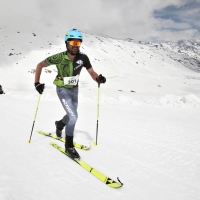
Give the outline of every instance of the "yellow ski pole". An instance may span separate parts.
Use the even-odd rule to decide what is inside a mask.
[[[99,118],[99,112],[100,98],[100,83],[98,83],[98,97],[97,110],[97,119],[96,132],[96,142],[92,143],[97,146],[98,130],[98,126]]]
[[[31,140],[32,134],[35,122],[36,118],[39,105],[41,96],[41,93],[39,96],[37,105],[35,114],[33,123],[31,132],[30,137],[30,139],[25,142],[29,143],[31,142]]]

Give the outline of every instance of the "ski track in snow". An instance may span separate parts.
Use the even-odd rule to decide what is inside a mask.
[[[173,191],[173,187],[177,184],[180,188],[178,190],[184,192],[186,187],[191,191],[190,195],[194,197],[199,196],[198,187],[198,176],[197,172],[199,168],[198,164],[199,162],[199,146],[197,142],[192,145],[190,143],[190,136],[195,136],[196,141],[200,141],[198,135],[193,134],[198,132],[199,126],[194,128],[194,132],[192,134],[191,131],[192,127],[183,126],[181,120],[177,126],[177,122],[173,123],[169,123],[171,129],[165,129],[165,125],[161,119],[160,121],[157,115],[154,120],[149,120],[151,116],[143,117],[140,121],[136,120],[132,121],[125,114],[114,118],[115,124],[120,124],[119,118],[123,119],[121,128],[117,128],[120,126],[110,126],[104,122],[104,126],[108,128],[109,127],[111,131],[106,134],[105,138],[112,141],[113,144],[117,145],[115,152],[112,147],[109,151],[121,157],[122,159],[121,163],[126,163],[126,166],[122,165],[122,169],[131,173],[136,173],[139,171],[140,182],[142,177],[153,173],[159,175],[157,179],[153,180],[153,185],[148,185],[148,189],[154,186],[154,184],[163,185],[162,181],[165,180],[164,184],[168,186],[163,188],[163,191],[167,191],[167,187]],[[169,132],[172,133],[168,136],[172,139],[163,140],[161,137],[154,136],[154,134],[164,135]],[[134,109],[132,116],[141,116],[141,109]],[[128,148],[124,152],[130,152],[130,155],[123,156],[123,151],[119,146],[124,146],[121,148]],[[178,115],[173,118],[173,111],[170,115],[170,120],[177,119]],[[127,129],[128,123],[132,123],[132,129]],[[191,179],[195,180],[191,183],[187,182]],[[117,107],[114,108],[117,114],[118,109]],[[156,114],[160,114],[163,118],[162,113],[156,112]],[[177,138],[170,137],[175,134]],[[186,151],[185,146],[190,148]],[[164,109],[165,115],[168,111]],[[135,166],[131,169],[129,167],[131,166]],[[145,110],[142,114],[147,113]],[[188,118],[184,119],[188,122]],[[123,122],[127,120],[127,124]],[[135,179],[133,177],[130,182]],[[110,145],[107,143],[106,147]],[[190,153],[192,149],[194,152]],[[139,169],[140,168],[144,168],[144,170]],[[163,179],[159,180],[161,176]],[[155,111],[154,108],[152,114]],[[158,121],[158,124],[154,123]],[[153,179],[152,175],[150,179]],[[109,112],[113,113],[112,110]]]
[[[92,146],[92,150],[86,151],[78,150],[81,155],[82,159],[92,166],[115,180],[118,176],[125,185],[119,189],[112,189],[102,183],[74,162],[50,146],[48,142],[53,141],[53,139],[45,137],[35,132],[37,129],[49,132],[55,132],[54,123],[55,119],[60,119],[64,113],[58,100],[42,98],[38,111],[31,144],[26,144],[25,141],[29,139],[37,98],[32,99],[28,97],[20,98],[10,95],[3,95],[0,100],[4,105],[2,108],[3,115],[0,115],[0,120],[7,122],[1,124],[1,137],[0,156],[1,160],[0,171],[0,199],[4,200],[47,199],[61,199],[66,198],[81,199],[134,199],[145,200],[154,199],[175,200],[179,199],[184,200],[196,200],[200,199],[200,178],[199,174],[200,168],[200,153],[199,118],[200,110],[196,108],[183,108],[159,106],[160,107],[149,106],[133,105],[125,103],[111,103],[105,102],[100,104],[98,147]],[[76,126],[75,135],[75,140],[86,144],[86,143],[95,141],[96,125],[96,102],[92,100],[91,102],[79,101],[79,118]],[[63,142],[55,141],[62,146]]]

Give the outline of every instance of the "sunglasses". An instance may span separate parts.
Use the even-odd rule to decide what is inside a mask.
[[[76,41],[72,40],[67,42],[72,46],[76,46],[80,47],[81,46],[81,42],[80,41]]]

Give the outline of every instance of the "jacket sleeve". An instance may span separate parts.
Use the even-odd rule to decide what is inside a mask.
[[[56,54],[55,54],[51,56],[46,58],[45,61],[46,61],[48,65],[56,65],[56,64],[60,63],[61,59],[62,61],[63,54],[64,52]]]
[[[85,56],[84,61],[84,66],[87,70],[91,68],[92,68],[92,66],[89,59],[87,55],[83,55]]]

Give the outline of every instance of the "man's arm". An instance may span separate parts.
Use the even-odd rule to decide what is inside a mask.
[[[98,77],[98,74],[94,71],[92,67],[87,70],[89,74],[90,74],[94,81],[95,80],[97,82],[96,78]]]
[[[41,72],[43,67],[47,67],[48,65],[46,61],[45,60],[41,62],[37,65],[35,73],[35,83],[36,83],[40,82],[40,78]]]

